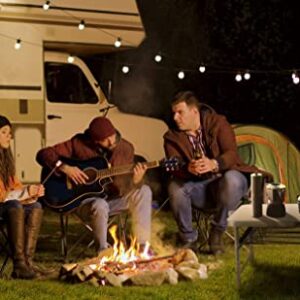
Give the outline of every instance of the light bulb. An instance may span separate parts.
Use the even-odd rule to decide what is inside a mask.
[[[43,5],[43,9],[46,10],[48,10],[50,7],[50,1],[46,1]]]
[[[179,79],[183,79],[185,77],[185,73],[183,71],[179,71],[178,73],[178,77]]]
[[[18,50],[21,48],[21,39],[17,39],[14,46],[15,49]]]
[[[114,44],[116,48],[119,48],[120,47],[122,43],[121,38],[118,37]]]
[[[249,80],[251,78],[251,74],[248,72],[244,73],[244,76],[243,76],[245,80]]]
[[[235,77],[235,80],[238,82],[242,81],[242,76],[239,72]]]
[[[122,68],[122,72],[125,74],[127,74],[130,70],[128,66],[123,66]]]
[[[161,62],[162,58],[163,57],[159,54],[157,54],[154,58],[156,62],[159,62],[157,63]]]
[[[292,74],[292,78],[293,80],[296,76],[297,78],[297,73],[295,72],[293,72]]]
[[[74,56],[70,55],[69,55],[67,59],[68,63],[73,63],[75,59],[74,60]]]
[[[85,24],[84,20],[81,20],[81,21],[78,26],[79,31],[80,30],[83,30],[85,28]]]
[[[199,71],[202,73],[204,73],[206,69],[205,66],[201,65],[199,68]]]
[[[293,83],[295,84],[299,84],[300,79],[299,78],[297,75],[293,78]]]

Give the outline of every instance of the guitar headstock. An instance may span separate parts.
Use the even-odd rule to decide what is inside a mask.
[[[168,172],[175,171],[179,169],[183,166],[183,162],[177,157],[173,157],[168,159],[166,158],[165,158],[160,161],[160,166],[165,169],[164,170]]]

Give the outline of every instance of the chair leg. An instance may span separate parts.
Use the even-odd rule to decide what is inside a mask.
[[[72,215],[86,228],[86,229],[92,233],[93,231],[93,230],[89,224],[85,223],[76,213]],[[94,239],[92,239],[88,244],[85,249],[82,250],[75,258],[75,260],[77,260],[84,254],[85,250],[90,248],[95,244]],[[85,235],[81,235],[74,244],[70,247],[69,252],[70,254],[77,246],[77,245],[81,243],[81,242],[85,237]]]
[[[0,240],[0,252],[4,251],[4,259],[1,266],[0,271],[0,278],[3,278],[4,274],[5,268],[8,262],[11,257],[11,254],[9,248],[9,244],[7,235],[4,228],[1,225],[0,230],[0,232],[3,238],[3,241]]]
[[[210,221],[212,214],[211,214],[199,209],[193,208],[192,212],[193,214],[193,220],[195,221],[197,230],[198,231],[199,249],[201,250],[207,245],[209,237],[209,231]]]
[[[60,214],[60,218],[61,234],[61,253],[65,261],[66,261],[68,253],[67,237],[68,225],[68,215]]]
[[[126,213],[122,213],[118,215],[118,220],[119,236],[123,243],[125,247],[126,249],[127,247],[126,232],[126,228],[127,224],[128,214]]]

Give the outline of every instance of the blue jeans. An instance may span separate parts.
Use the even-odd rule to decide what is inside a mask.
[[[227,222],[228,212],[237,208],[242,197],[246,195],[248,188],[247,178],[241,173],[235,170],[230,170],[225,172],[221,178],[216,178],[199,181],[190,181],[186,182],[175,179],[170,181],[168,189],[171,207],[178,226],[180,239],[184,242],[192,242],[198,239],[198,230],[193,229],[192,220],[192,207],[201,209],[210,208],[217,208],[217,212],[214,216],[212,223],[219,230],[224,231],[227,226]]]
[[[27,218],[30,213],[31,213],[32,209],[38,208],[42,208],[42,205],[38,202],[34,202],[36,203],[26,205],[22,205],[20,201],[16,200],[11,200],[1,203],[0,204],[0,218],[1,216],[4,220],[7,216],[7,212],[12,208],[23,208],[25,213],[25,218]]]
[[[102,198],[90,198],[86,199],[82,202],[81,206],[76,209],[76,212],[80,217],[89,222],[93,230],[94,238],[96,245],[96,250],[98,251],[107,248],[107,238],[108,222],[109,216],[115,215],[123,211],[127,211],[131,214],[133,230],[133,235],[135,236],[138,243],[143,244],[148,241],[150,243],[151,233],[151,216],[152,192],[149,186],[144,185],[138,189],[132,191],[125,196],[108,201]]]

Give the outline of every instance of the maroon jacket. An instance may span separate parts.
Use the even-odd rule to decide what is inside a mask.
[[[219,169],[221,173],[227,170],[233,169],[244,173],[263,172],[268,178],[273,176],[265,171],[260,170],[256,167],[245,164],[240,158],[237,151],[237,146],[234,132],[231,126],[228,122],[225,116],[216,113],[204,106],[201,110],[201,124],[203,131],[203,136],[205,140],[207,155],[210,159],[216,159],[219,165]],[[188,138],[185,132],[175,129],[170,129],[164,136],[164,144],[165,152],[167,157],[178,157],[187,163],[193,159],[193,147]],[[180,171],[174,172],[174,175],[183,179],[191,179],[196,177],[188,172],[186,168],[184,168]]]
[[[41,166],[53,169],[57,161],[62,158],[68,158],[80,160],[86,160],[98,157],[106,157],[111,166],[117,166],[133,164],[134,160],[134,149],[133,145],[118,135],[118,143],[115,149],[110,153],[105,151],[94,144],[87,133],[77,134],[71,138],[71,139],[53,146],[42,149],[37,153],[36,160]],[[131,176],[125,175],[120,176],[116,176],[113,181],[115,186],[119,190],[120,194],[124,194],[131,189],[133,185],[132,180],[130,180]]]

